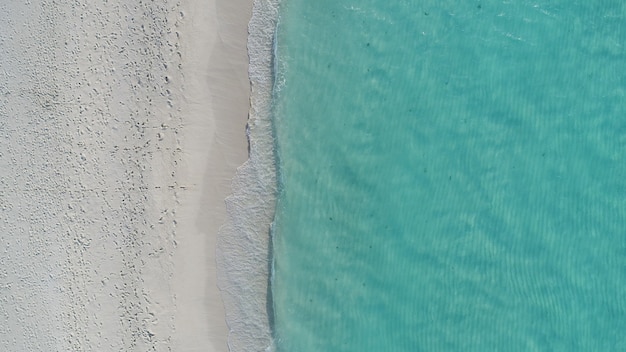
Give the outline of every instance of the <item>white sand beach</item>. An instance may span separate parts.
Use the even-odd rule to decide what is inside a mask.
[[[176,327],[177,345],[186,351],[207,351],[205,346],[213,346],[209,351],[227,351],[227,331],[224,308],[217,285],[215,252],[216,248],[216,236],[226,217],[224,200],[231,192],[231,181],[235,171],[247,158],[247,144],[245,129],[249,107],[248,57],[246,51],[247,28],[252,6],[252,0],[211,0],[190,2],[189,10],[193,17],[185,31],[190,36],[187,51],[190,68],[184,72],[187,84],[185,98],[189,108],[182,147],[185,152],[181,169],[181,182],[195,187],[196,192],[187,192],[181,199],[179,231],[181,238],[174,261],[177,269],[173,278],[177,301]]]
[[[247,26],[252,10],[252,0],[170,0],[129,2],[118,0],[30,1],[0,4],[0,234],[0,351],[227,351],[228,330],[216,275],[216,235],[226,216],[224,203],[236,168],[247,159],[246,124],[249,106],[248,58],[246,51]]]

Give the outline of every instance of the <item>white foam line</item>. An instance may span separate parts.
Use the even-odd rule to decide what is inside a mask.
[[[227,223],[221,228],[218,240],[218,283],[223,295],[229,329],[228,345],[231,352],[268,351],[273,350],[268,302],[270,227],[274,214],[276,198],[276,176],[274,154],[274,143],[271,122],[271,100],[274,81],[272,64],[274,51],[273,45],[278,13],[279,0],[255,0],[253,8],[253,13],[249,26],[248,49],[250,62],[249,73],[251,88],[251,105],[248,124],[249,158],[238,170],[232,184],[233,194],[226,199],[228,215]]]

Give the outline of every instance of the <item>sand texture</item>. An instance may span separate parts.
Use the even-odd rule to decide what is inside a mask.
[[[227,330],[215,272],[215,235],[225,217],[224,202],[235,167],[246,159],[245,127],[249,88],[246,73],[245,32],[251,4],[241,0],[219,5],[211,1],[32,0],[0,4],[0,260],[0,351],[226,351]]]

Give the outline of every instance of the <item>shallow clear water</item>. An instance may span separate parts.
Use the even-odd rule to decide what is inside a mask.
[[[277,40],[278,83],[274,99],[274,127],[276,132],[280,191],[273,233],[273,273],[274,331],[278,351],[525,351],[626,350],[626,156],[626,5],[620,1],[482,1],[284,0],[282,5]]]

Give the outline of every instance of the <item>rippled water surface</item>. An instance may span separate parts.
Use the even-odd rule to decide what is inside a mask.
[[[626,350],[626,111],[626,5],[620,1],[491,1],[283,0],[277,38],[277,83],[274,99],[274,123],[279,161],[279,197],[273,233],[274,275],[272,285],[275,312],[274,331],[278,351],[523,351]]]

